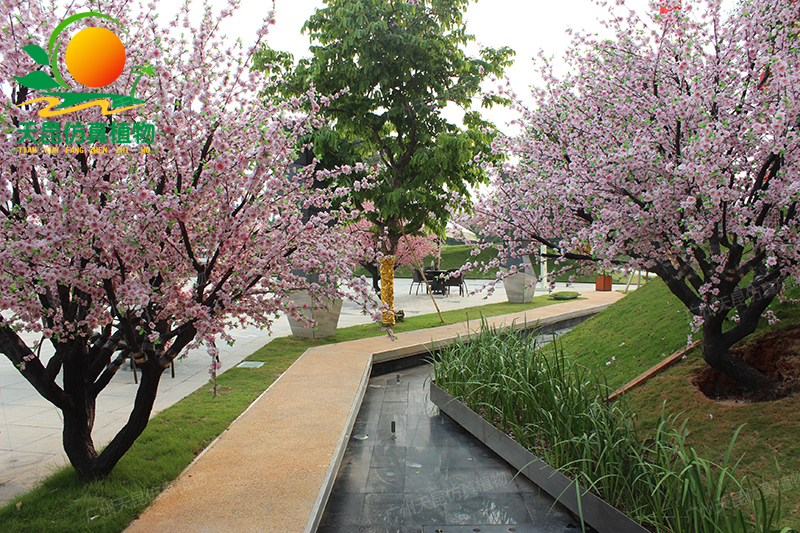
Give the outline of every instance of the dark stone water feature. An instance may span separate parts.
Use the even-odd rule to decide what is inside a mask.
[[[428,385],[432,369],[429,364],[378,376],[372,376],[318,533],[407,533],[512,532],[523,533],[559,532],[572,533],[580,530],[580,522],[564,508],[524,477],[515,477],[516,470],[445,415],[439,413],[428,399]]]

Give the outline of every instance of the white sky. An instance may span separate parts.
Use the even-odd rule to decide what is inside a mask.
[[[476,37],[475,46],[470,52],[477,55],[479,45],[498,48],[506,45],[516,51],[515,64],[507,72],[513,87],[519,95],[527,95],[529,86],[535,82],[531,59],[542,49],[549,55],[554,55],[560,58],[569,45],[568,27],[593,31],[602,29],[596,20],[605,13],[590,0],[482,0],[470,4],[466,17],[468,31]],[[290,51],[297,58],[308,54],[308,35],[299,33],[303,24],[316,8],[324,5],[321,0],[276,0],[276,22],[268,37],[271,48]],[[494,110],[488,115],[500,127],[517,116],[513,112]],[[630,0],[646,9],[647,0]],[[449,119],[460,122],[460,117],[456,118],[457,112],[451,111]],[[258,5],[257,1],[243,0],[251,5]]]
[[[481,0],[470,5],[466,17],[468,31],[475,35],[477,44],[469,53],[476,54],[479,45],[495,47],[508,46],[516,51],[515,64],[507,72],[513,87],[521,96],[529,92],[527,87],[536,82],[531,61],[541,48],[550,56],[561,57],[569,44],[568,27],[578,30],[598,31],[602,29],[596,20],[606,13],[590,0]],[[309,35],[301,33],[302,25],[316,9],[324,7],[323,0],[275,0],[276,24],[271,27],[267,42],[272,48],[291,52],[297,59],[308,55]],[[241,5],[224,30],[229,37],[241,37],[245,46],[253,42],[256,30],[272,5],[268,0],[242,0]],[[493,112],[488,116],[500,126],[513,118],[515,114]],[[646,0],[627,0],[639,12],[648,9]],[[170,17],[169,8],[170,3],[176,11],[182,0],[165,0],[168,7],[161,15]],[[210,0],[214,6],[224,6],[226,0]],[[450,120],[460,120],[453,115]]]
[[[495,47],[508,46],[516,51],[515,63],[507,72],[514,90],[523,97],[529,94],[528,86],[538,83],[530,60],[542,49],[549,56],[561,59],[571,41],[565,30],[570,29],[592,32],[604,31],[597,20],[607,18],[609,12],[599,7],[591,0],[482,0],[471,3],[466,14],[467,28],[476,38],[476,47],[469,52],[476,55],[479,45]],[[301,33],[301,27],[316,8],[324,7],[323,0],[275,0],[276,24],[271,27],[268,42],[272,48],[291,52],[297,59],[308,55],[309,36]],[[254,41],[256,30],[272,5],[268,0],[241,0],[241,5],[225,30],[229,37],[241,37],[245,46]],[[504,130],[504,124],[515,117],[515,113],[493,111],[487,116]],[[646,14],[650,9],[648,0],[626,0],[626,4],[640,14]],[[736,0],[723,0],[723,6],[731,8]],[[209,0],[213,5],[222,6],[227,0]],[[166,0],[166,4],[179,5],[183,0]],[[454,115],[448,114],[452,120],[457,120]]]

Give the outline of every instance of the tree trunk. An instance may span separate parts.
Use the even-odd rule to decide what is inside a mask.
[[[391,326],[395,325],[394,305],[394,257],[384,257],[381,262],[381,299],[383,303],[387,305],[389,309],[383,312],[382,324],[385,326]]]
[[[380,297],[380,287],[379,283],[381,278],[380,270],[373,262],[369,261],[365,261],[360,263],[367,271],[371,275],[373,283],[373,288],[376,294]]]
[[[394,305],[394,277],[395,261],[394,257],[397,252],[399,243],[400,235],[389,232],[386,239],[383,241],[382,248],[383,257],[380,268],[381,280],[381,299],[383,303],[387,305],[389,309],[383,313],[382,325],[387,326],[392,326],[395,324]],[[395,227],[398,224],[388,224]]]
[[[62,409],[64,419],[63,434],[63,441],[64,449],[70,461],[82,479],[95,479],[85,475],[91,471],[91,466],[98,456],[91,436],[95,415],[95,399],[89,397],[86,376],[88,372],[88,358],[86,342],[79,342],[84,339],[79,338],[57,348],[64,351],[63,374],[63,384],[64,392],[68,399],[68,405]]]
[[[143,363],[138,367],[142,373],[133,408],[127,423],[99,455],[93,443],[92,432],[95,415],[95,402],[84,379],[86,375],[85,358],[81,356],[81,347],[73,347],[65,358],[64,367],[64,390],[69,399],[70,406],[63,410],[64,420],[63,443],[66,454],[81,479],[85,481],[92,481],[106,477],[143,431],[147,425],[157,393],[159,382],[164,369],[150,362]]]
[[[767,379],[762,373],[746,364],[733,358],[730,354],[730,348],[756,330],[760,317],[768,307],[778,292],[773,289],[781,284],[783,279],[776,277],[762,279],[758,285],[751,284],[745,287],[738,289],[738,277],[722,287],[721,302],[734,307],[739,316],[738,323],[723,333],[723,325],[727,316],[733,309],[724,306],[720,311],[709,313],[703,316],[703,358],[707,364],[738,383],[747,391],[756,391],[767,385]],[[689,282],[685,271],[689,271],[697,279],[698,275],[694,273],[688,265],[684,264],[680,272],[669,263],[656,263],[653,269],[666,284],[672,293],[694,314],[699,314],[702,301]],[[741,293],[736,300],[734,296],[737,288]],[[706,272],[704,277],[708,278],[710,274]]]
[[[733,331],[723,334],[721,325],[724,319],[717,317],[710,317],[704,322],[703,331],[703,358],[707,364],[738,383],[748,391],[756,391],[764,387],[767,382],[766,377],[759,371],[744,363],[733,358],[730,354],[730,348],[738,341],[747,335],[736,334],[742,330]],[[751,327],[740,322],[738,326],[745,330],[755,330],[755,324]],[[740,320],[747,320],[743,316]]]

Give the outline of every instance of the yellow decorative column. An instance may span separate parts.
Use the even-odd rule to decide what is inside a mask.
[[[391,326],[395,325],[394,305],[394,257],[384,257],[381,262],[380,272],[381,274],[381,299],[384,304],[388,305],[389,310],[383,312],[382,324],[385,326]]]

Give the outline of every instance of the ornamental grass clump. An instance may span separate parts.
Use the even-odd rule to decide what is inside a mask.
[[[732,459],[732,451],[739,429],[732,436],[723,460],[718,464],[702,457],[686,443],[686,423],[678,424],[677,416],[664,413],[653,432],[637,428],[634,414],[627,409],[623,401],[608,402],[609,388],[601,378],[574,362],[557,348],[549,354],[537,346],[535,338],[524,333],[501,334],[484,324],[481,334],[469,344],[460,341],[439,352],[434,368],[436,383],[542,459],[650,529],[660,532],[730,532],[775,531],[771,525],[780,521],[780,503],[770,509],[758,488],[752,490],[759,501],[747,509],[736,509],[730,496],[753,489],[745,479],[739,479],[735,473],[738,462]]]

